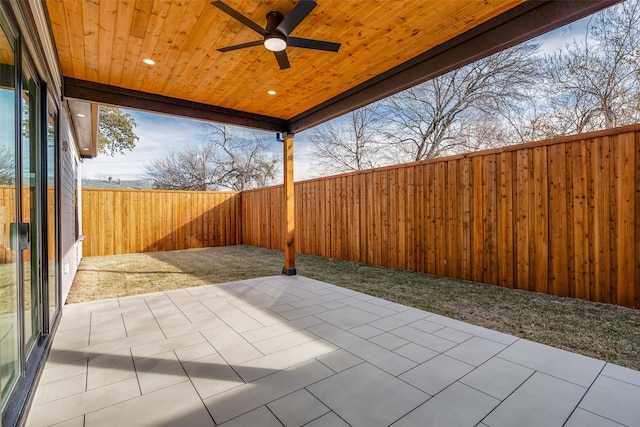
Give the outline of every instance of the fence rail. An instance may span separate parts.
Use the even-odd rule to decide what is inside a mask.
[[[507,287],[640,308],[640,125],[482,152],[295,183],[296,252],[435,274]],[[83,232],[86,236],[84,255],[96,255],[230,245],[242,243],[276,249],[283,249],[283,187],[279,186],[238,193],[178,192],[96,189],[83,189]]]

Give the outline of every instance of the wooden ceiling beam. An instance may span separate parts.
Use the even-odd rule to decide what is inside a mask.
[[[65,77],[64,79],[63,92],[64,97],[120,107],[166,114],[251,128],[284,133],[288,130],[287,122],[282,119],[235,110],[168,97],[97,83]]]
[[[289,132],[297,133],[404,90],[485,57],[580,19],[621,1],[615,0],[536,1],[524,3],[404,63],[290,119],[288,123]]]

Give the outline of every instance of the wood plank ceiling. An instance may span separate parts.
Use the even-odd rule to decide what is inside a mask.
[[[211,5],[209,0],[45,0],[63,75],[69,79],[100,84],[224,109],[287,121],[311,111],[433,49],[519,6],[525,0],[318,0],[318,5],[290,35],[342,43],[338,53],[287,47],[291,68],[280,70],[272,52],[260,46],[224,53],[218,52],[218,48],[259,39],[259,35]],[[286,15],[298,2],[290,0],[224,0],[227,4],[260,25],[265,26],[267,12],[274,10]],[[147,57],[157,63],[151,67],[142,61]],[[272,89],[277,95],[267,94]],[[594,3],[612,3],[601,0]]]

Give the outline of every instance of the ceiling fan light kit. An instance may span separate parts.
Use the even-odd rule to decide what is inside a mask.
[[[311,12],[318,4],[312,0],[300,0],[289,14],[285,17],[281,12],[271,11],[267,13],[266,18],[267,22],[264,28],[221,1],[217,0],[210,3],[214,6],[262,36],[264,40],[243,43],[217,49],[221,52],[227,52],[245,48],[258,46],[262,44],[267,50],[274,52],[275,57],[281,69],[288,69],[290,65],[286,51],[286,47],[292,47],[334,52],[338,52],[340,47],[339,43],[294,37],[288,36]]]

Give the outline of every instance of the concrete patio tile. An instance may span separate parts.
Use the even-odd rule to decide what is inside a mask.
[[[275,337],[253,342],[251,344],[264,354],[267,355],[308,342],[318,339],[317,336],[307,331],[294,331],[285,334],[279,335]]]
[[[91,316],[91,327],[93,328],[97,326],[111,323],[116,322],[123,322],[122,312],[114,313],[107,312],[105,313],[101,313],[100,315],[96,314]]]
[[[432,333],[435,335],[457,343],[462,343],[468,340],[473,337],[473,335],[454,329],[446,327]]]
[[[604,366],[605,362],[585,356],[526,340],[519,340],[500,353],[499,357],[531,368],[573,383],[585,387],[589,387]]]
[[[376,344],[389,350],[394,350],[410,342],[393,334],[387,333],[382,334],[374,337],[368,340]]]
[[[65,315],[70,315],[82,313],[104,311],[112,310],[116,310],[119,308],[119,304],[118,299],[114,298],[112,299],[108,299],[83,303],[71,304],[64,306]]]
[[[346,305],[337,301],[330,301],[325,303],[319,304],[322,307],[327,309],[332,310],[343,307],[347,306]]]
[[[150,343],[135,346],[131,347],[131,352],[134,358],[138,358],[149,357],[158,354],[177,349],[182,348],[201,343],[207,341],[200,333],[196,332],[185,335],[177,336],[173,338],[169,338]]]
[[[394,350],[394,352],[419,364],[423,363],[430,359],[437,356],[439,353],[421,346],[417,344],[411,342]]]
[[[62,379],[58,381],[43,384],[39,384],[35,393],[33,405],[40,405],[75,394],[83,392],[86,390],[86,373],[77,375]]]
[[[190,382],[183,382],[178,384],[93,412],[86,414],[85,427],[102,426],[173,426],[177,427],[192,426],[215,426],[214,422]],[[175,399],[179,395],[179,404]]]
[[[142,395],[185,381],[190,380],[174,352],[166,352],[168,353],[158,354],[151,357],[134,360],[135,367]]]
[[[377,316],[378,318],[392,316],[398,313],[394,310],[388,309],[376,304],[370,303],[369,301],[361,299],[357,297],[349,297],[338,300],[340,302],[350,306]],[[369,300],[375,300],[372,296]]]
[[[502,344],[508,345],[518,341],[518,338],[507,334],[495,331],[443,316],[435,314],[427,319],[431,322],[450,327],[454,329],[484,338],[498,342]]]
[[[418,406],[429,398],[428,395],[368,363],[363,363],[310,386],[308,390],[349,424],[355,427],[361,426],[366,427],[387,426]]]
[[[344,329],[349,329],[358,326],[380,319],[380,316],[352,307],[349,306],[317,314],[315,316],[331,324]]]
[[[64,350],[73,350],[85,347],[85,346],[89,345],[90,328],[87,324],[85,327],[56,333],[56,338],[52,344],[51,349],[52,352]]]
[[[260,309],[251,309],[243,308],[242,311],[250,317],[257,321],[263,326],[268,326],[277,324],[282,323],[288,321],[285,318],[273,312]]]
[[[386,308],[399,312],[398,313],[406,311],[412,310],[412,308],[408,306],[400,304],[393,302],[388,303],[385,307]],[[427,313],[428,315],[432,313]]]
[[[527,380],[534,372],[534,370],[522,366],[499,358],[492,358],[485,363],[463,377],[459,381],[498,399],[503,400],[508,396]]]
[[[569,419],[564,425],[563,427],[620,427],[624,425],[602,417],[593,413],[589,412],[579,408],[576,409]]]
[[[479,337],[474,337],[445,352],[446,355],[470,364],[476,366],[478,366],[485,362],[506,348],[506,345]]]
[[[84,427],[85,425],[85,416],[84,415],[73,419],[64,421],[63,422],[52,425],[52,427]]]
[[[393,427],[436,426],[474,426],[479,422],[498,405],[500,401],[463,384],[456,382],[393,424]]]
[[[319,362],[314,360],[290,368],[259,379],[251,383],[242,385],[226,392],[204,399],[204,401],[215,421],[219,424],[271,402],[316,382],[335,374],[334,372]]]
[[[116,340],[127,337],[126,329],[124,327],[118,330],[118,329],[111,331],[100,333],[99,334],[91,333],[89,341],[89,345],[94,345]]]
[[[105,333],[115,331],[121,331],[126,332],[124,322],[121,316],[118,316],[118,319],[114,321],[101,323],[99,322],[91,322],[90,335]]]
[[[76,329],[80,329],[90,327],[91,321],[91,313],[87,312],[74,314],[67,313],[66,308],[64,314],[64,315],[60,321],[59,325],[57,329],[57,333],[65,332]]]
[[[457,345],[456,343],[429,333],[426,333],[408,326],[404,326],[390,331],[395,335],[440,353],[444,352]]]
[[[323,295],[316,296],[312,298],[305,299],[294,302],[288,303],[292,306],[296,308],[302,308],[307,307],[313,305],[320,305],[325,304],[331,302],[336,302],[336,300],[344,298],[344,295],[334,292],[330,292]]]
[[[399,378],[431,395],[435,395],[448,386],[471,371],[475,367],[444,355],[439,355],[416,367],[402,374]]]
[[[143,334],[160,331],[160,326],[151,312],[145,309],[145,310],[138,311],[122,314],[127,332],[128,336],[142,335]]]
[[[407,325],[413,328],[428,333],[434,333],[447,327],[436,323],[431,322],[428,320],[422,319]]]
[[[305,425],[305,427],[350,427],[348,424],[333,412],[330,412]]]
[[[163,329],[164,334],[168,338],[172,338],[181,336],[214,328],[225,325],[225,323],[220,319],[214,316],[213,318],[195,322],[174,327],[170,328]]]
[[[584,398],[580,403],[579,407],[593,413],[625,425],[629,425],[640,424],[640,387],[635,385],[600,375],[590,388]]]
[[[201,333],[207,340],[224,358],[227,362],[232,364],[239,363],[259,357],[264,355],[249,343],[239,334],[226,325],[220,327],[203,331]]]
[[[232,364],[234,369],[247,383],[270,374],[310,360],[328,353],[335,351],[337,347],[322,339],[316,339],[316,340],[300,344],[296,346],[261,357],[236,364]]]
[[[301,426],[331,411],[320,401],[305,389],[302,389],[266,405],[276,416],[285,427],[294,427]]]
[[[350,368],[364,362],[363,360],[343,349],[340,349],[323,356],[317,357],[316,359],[337,373]]]
[[[329,324],[322,324],[309,328],[310,331],[332,343],[352,353],[362,359],[395,376],[416,366],[416,363],[379,346],[341,329]]]
[[[357,335],[362,338],[368,339],[381,334],[385,332],[372,326],[366,324],[349,329],[350,333]]]
[[[183,362],[201,358],[209,355],[217,354],[217,352],[209,342],[207,341],[201,343],[186,347],[174,350],[174,352],[177,356],[179,360]]]
[[[50,383],[55,382],[80,375],[85,375],[86,377],[88,358],[84,358],[62,363],[56,363],[49,360],[47,363],[39,380],[39,386]]]
[[[198,359],[183,362],[182,365],[198,393],[202,399],[222,393],[246,384],[225,361],[219,354],[215,354]]]
[[[239,309],[230,304],[226,304],[225,308],[220,310],[215,310],[214,313],[225,323],[237,332],[247,331],[253,329],[263,326],[265,326]]]
[[[88,363],[87,378],[87,390],[90,390],[127,379],[136,377],[136,373],[131,354],[130,349],[124,349],[111,353],[103,354],[90,358]]]
[[[482,421],[490,427],[511,427],[516,425],[520,427],[555,426],[560,426],[564,424],[571,414],[573,410],[585,393],[586,389],[577,385],[537,371]]]
[[[600,375],[602,375],[625,382],[640,387],[640,372],[632,369],[613,364],[607,363]]]
[[[27,426],[44,426],[51,425],[75,418],[85,414],[131,399],[140,395],[138,383],[134,377],[129,379],[102,387],[76,394],[63,398],[38,406],[36,410],[31,409],[27,422]]]
[[[282,316],[288,320],[292,320],[297,319],[303,317],[314,315],[328,311],[327,309],[320,306],[311,306],[299,309],[293,309],[287,311],[277,312]]]
[[[251,343],[276,337],[323,323],[323,321],[314,316],[308,316],[289,321],[284,322],[273,325],[261,327],[248,331],[241,332],[240,335]]]
[[[273,311],[275,313],[281,313],[283,312],[295,310],[296,308],[291,305],[287,303],[282,303],[274,305],[273,305],[269,307],[269,310]]]
[[[264,406],[260,407],[247,413],[222,424],[219,426],[228,427],[247,427],[251,426],[270,427],[282,427],[282,423],[277,419],[271,411]]]

